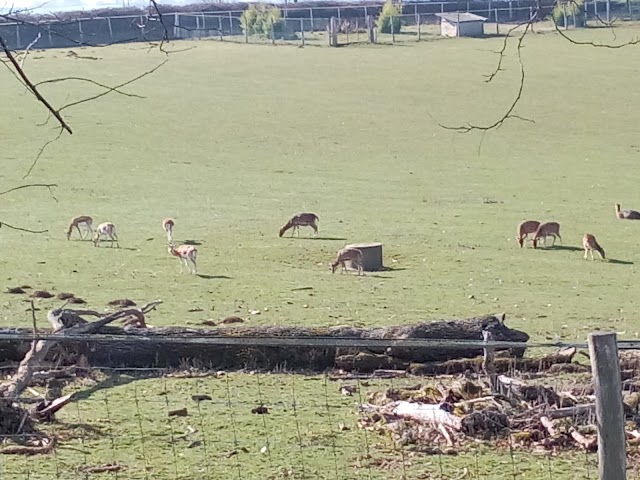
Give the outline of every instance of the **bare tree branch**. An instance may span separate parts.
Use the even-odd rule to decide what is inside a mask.
[[[90,83],[105,89],[109,91],[105,93],[110,93],[112,92],[120,94],[124,96],[132,97],[141,99],[145,99],[146,97],[136,94],[129,93],[119,90],[119,87],[111,87],[98,82],[91,79],[80,77],[64,77],[60,78],[56,78],[42,81],[35,83],[35,86],[39,86],[47,84],[59,83],[67,81],[77,81]]]
[[[22,56],[20,63],[20,67],[24,69],[24,63],[27,57],[30,50],[38,41],[41,37],[41,33],[39,31],[37,36],[33,41],[28,44]]]
[[[640,42],[640,38],[637,37],[627,42],[619,44],[615,44],[597,43],[590,41],[579,41],[572,38],[560,29],[558,25],[554,23],[555,30],[566,40],[572,44],[580,46],[588,46],[597,48],[614,49],[619,49],[639,44]],[[615,34],[614,39],[615,41]]]
[[[48,232],[48,230],[33,230],[14,226],[3,221],[1,222],[0,223],[0,227],[6,227],[14,230],[21,231],[29,233],[38,234],[40,234]]]
[[[7,190],[0,192],[0,196],[8,194],[15,191],[24,189],[29,188],[47,188],[51,194],[54,199],[53,193],[51,189],[58,186],[57,184],[42,184],[39,183],[35,184],[29,184],[23,185],[16,187],[11,188]]]
[[[47,108],[60,124],[69,134],[73,133],[72,129],[68,125],[57,110],[40,94],[37,88],[28,77],[14,56],[12,52],[8,47],[3,37],[0,34],[0,46],[18,74],[29,89],[37,99],[40,102]]]

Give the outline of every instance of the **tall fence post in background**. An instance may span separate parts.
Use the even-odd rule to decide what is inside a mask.
[[[301,44],[304,48],[305,44],[304,23],[304,20],[301,16],[300,21],[301,40]]]
[[[20,30],[19,29],[20,25],[18,24],[16,24],[16,44],[19,49],[21,46]]]
[[[366,19],[367,28],[369,40],[369,42],[373,44],[376,43],[375,35],[374,24],[372,16],[367,16]]]
[[[495,15],[496,29],[496,35],[500,35],[499,30],[499,23],[498,10],[496,7],[495,11]]]
[[[416,3],[414,7],[414,12],[416,24],[420,23],[419,22],[419,20],[418,7]]]
[[[229,35],[232,35],[233,33],[233,19],[231,11],[228,12],[229,22],[229,28],[230,30]]]
[[[314,23],[313,8],[310,8],[310,31],[313,33],[315,31],[314,27]]]
[[[418,14],[417,21],[417,40],[420,41],[421,39],[421,14]]]
[[[337,7],[337,15],[338,23],[342,22],[341,21],[341,14],[340,7]]]
[[[564,29],[567,30],[568,28],[568,22],[566,5],[565,3],[563,6],[563,11]]]
[[[180,23],[179,14],[177,13],[175,13],[174,18],[174,28],[173,30],[174,38],[179,38],[179,27]]]
[[[359,43],[359,20],[356,16],[355,22],[356,40],[357,43]]]
[[[604,333],[598,332],[588,334],[589,353],[594,384],[598,442],[598,464],[600,480],[626,480],[626,438],[625,433],[621,378],[617,344],[617,335],[613,333]]]
[[[248,44],[249,42],[249,34],[247,26],[245,25],[244,31],[245,39],[245,43]]]
[[[270,26],[271,42],[274,46],[275,44],[275,38],[274,23],[272,20]]]
[[[594,10],[594,15],[596,18],[596,22],[598,19],[598,15],[597,0],[593,0]]]
[[[444,13],[444,3],[440,3],[440,8],[441,12],[439,13]]]
[[[329,42],[330,46],[335,47],[337,47],[338,44],[337,33],[336,18],[332,16],[330,19],[329,30]]]
[[[108,17],[106,17],[107,24],[109,32],[110,38],[112,41],[113,39],[113,32],[110,18]]]
[[[222,41],[223,41],[222,21],[222,17],[218,16],[218,24],[219,40]]]
[[[607,23],[610,23],[610,0],[606,0],[606,19]]]
[[[531,25],[531,30],[533,34],[534,30],[533,8],[531,5],[529,8],[529,21]]]
[[[395,43],[395,37],[394,18],[396,17],[391,16],[390,19],[390,27],[392,39],[392,43],[396,44]]]
[[[82,27],[82,23],[81,19],[78,19],[79,36],[81,44],[82,43],[84,43],[84,37]],[[140,24],[143,25],[143,23]]]
[[[491,3],[492,3],[491,0],[488,0],[488,8],[487,13],[488,21],[491,21],[491,12],[492,14]]]
[[[513,1],[509,0],[509,19],[512,20],[513,20],[513,13],[512,2]]]
[[[631,6],[631,1],[629,0],[626,1],[628,12],[630,22],[631,21],[633,20]]]

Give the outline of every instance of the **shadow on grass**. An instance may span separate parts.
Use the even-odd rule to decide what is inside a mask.
[[[202,245],[202,242],[195,240],[184,240],[182,243],[186,245],[198,246]]]
[[[608,259],[607,262],[612,264],[623,265],[633,265],[634,263],[635,262],[622,260],[614,259]]]
[[[201,278],[210,280],[217,279],[231,279],[233,278],[225,275],[213,275],[201,274],[197,274],[195,275]]]
[[[563,251],[583,251],[583,248],[574,246],[552,245],[554,246],[541,247],[537,248],[540,250],[545,251],[556,251],[554,250]]]
[[[317,237],[291,237],[289,238],[294,238],[302,240],[317,240],[336,241],[345,241],[348,239],[341,237],[337,237],[319,236]]]

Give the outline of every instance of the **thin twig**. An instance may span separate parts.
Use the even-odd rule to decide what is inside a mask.
[[[114,92],[125,96],[143,99],[147,97],[136,94],[129,93],[120,91],[118,87],[111,87],[98,82],[91,79],[79,77],[65,77],[61,78],[57,78],[46,80],[41,81],[35,84],[35,86],[40,86],[45,84],[58,83],[66,81],[78,81],[90,83],[108,90],[106,93]]]
[[[28,44],[24,52],[20,62],[20,67],[22,68],[24,67],[24,63],[28,54],[30,50],[38,41],[41,37],[41,33],[39,31],[37,36],[33,41]]]
[[[14,226],[3,221],[1,222],[0,223],[0,227],[6,227],[14,230],[21,231],[29,233],[40,234],[48,232],[48,230],[32,230]]]
[[[25,184],[27,185],[23,185],[16,187],[0,192],[0,196],[5,195],[18,190],[29,188],[36,188],[40,187],[48,189],[51,194],[52,192],[51,188],[59,186],[56,184]]]

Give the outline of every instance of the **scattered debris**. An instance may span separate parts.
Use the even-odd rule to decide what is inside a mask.
[[[109,302],[108,301],[108,305],[113,306],[127,307],[132,306],[136,306],[135,302],[129,299],[117,299]]]
[[[73,296],[75,297],[70,298],[69,301],[70,304],[84,304],[88,303],[83,299],[78,297]]]
[[[200,324],[202,325],[211,326],[213,327],[217,325],[216,322],[211,319],[206,319],[208,320],[201,321]]]
[[[244,323],[244,320],[242,318],[235,316],[229,316],[222,320],[223,325],[224,324],[243,323]]]
[[[173,410],[168,412],[168,416],[187,416],[188,414],[187,408],[180,408],[182,409]]]
[[[260,407],[253,408],[251,411],[251,413],[256,414],[267,414],[269,413],[268,408],[263,406],[258,406]]]
[[[187,311],[191,313],[194,312],[200,312],[204,310],[200,307],[193,307],[191,308]]]
[[[188,448],[194,448],[200,446],[202,446],[203,442],[200,440],[194,440],[196,441],[192,441],[187,447]]]
[[[23,287],[7,287],[7,289],[6,293],[11,294],[24,294],[26,293]]]
[[[353,386],[349,385],[342,385],[340,390],[342,394],[342,395],[349,396],[353,395],[357,390],[357,388]]]
[[[191,399],[198,402],[208,400],[212,400],[212,397],[208,395],[204,394],[199,394],[201,395],[192,395]]]
[[[51,293],[47,291],[43,290],[35,290],[31,295],[32,298],[43,298],[47,299],[55,296]]]
[[[261,313],[261,311],[259,310],[251,310],[250,313],[252,315],[260,315]]]
[[[89,466],[81,467],[80,470],[85,473],[97,473],[114,472],[118,472],[122,470],[127,468],[126,465],[115,463],[110,464],[106,464],[97,466]]]
[[[57,295],[56,296],[57,299],[62,300],[66,300],[75,297],[74,293],[62,292]]]

